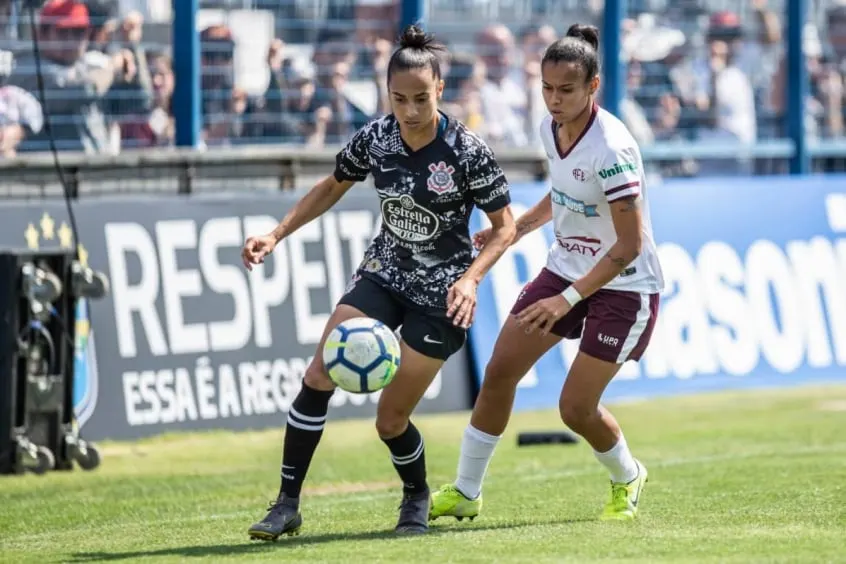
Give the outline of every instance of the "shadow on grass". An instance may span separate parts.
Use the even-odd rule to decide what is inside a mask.
[[[306,534],[294,537],[282,537],[276,542],[247,541],[236,544],[178,547],[146,551],[120,552],[95,552],[75,553],[69,561],[74,563],[114,561],[160,556],[197,557],[224,556],[255,553],[276,550],[283,550],[287,547],[294,547],[326,544],[338,541],[354,541],[385,540],[399,538],[415,538],[414,535],[398,535],[392,529],[388,530],[349,533]],[[592,521],[596,520],[591,518],[576,518],[545,521],[519,521],[487,525],[469,526],[433,526],[425,537],[436,535],[525,528],[536,526],[565,524]]]

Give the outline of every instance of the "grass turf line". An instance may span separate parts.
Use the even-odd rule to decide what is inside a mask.
[[[554,412],[519,413],[515,416],[490,468],[482,516],[472,523],[438,519],[428,537],[393,538],[399,485],[385,448],[368,420],[330,423],[314,461],[303,499],[304,535],[270,544],[249,542],[245,529],[263,515],[264,505],[276,492],[282,432],[176,434],[134,443],[102,444],[103,465],[92,474],[81,471],[0,478],[0,562],[79,562],[207,560],[217,562],[292,559],[311,562],[364,561],[450,562],[729,561],[839,561],[846,522],[846,438],[842,431],[846,416],[846,386],[824,386],[667,398],[612,406],[636,455],[651,471],[639,521],[631,524],[601,523],[596,520],[607,494],[607,477],[586,445],[516,448],[517,431],[561,428]],[[467,413],[415,418],[426,438],[430,486],[452,480]]]

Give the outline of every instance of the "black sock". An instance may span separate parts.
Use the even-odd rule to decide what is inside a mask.
[[[299,498],[300,494],[311,460],[323,433],[328,407],[333,391],[321,391],[313,389],[304,384],[289,410],[284,441],[280,492],[291,498]]]
[[[401,435],[390,439],[383,439],[390,451],[393,464],[403,482],[403,490],[405,494],[421,493],[427,490],[426,475],[425,452],[423,438],[414,425],[409,421],[407,428]]]

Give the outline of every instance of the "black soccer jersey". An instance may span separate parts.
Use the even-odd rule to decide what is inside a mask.
[[[393,114],[369,121],[336,157],[335,179],[361,181],[371,174],[381,203],[382,228],[367,250],[357,273],[385,285],[418,305],[434,309],[445,309],[448,289],[468,268],[472,260],[472,248],[468,220],[474,205],[487,212],[499,210],[510,203],[507,181],[490,148],[463,124],[444,115],[434,142],[414,152],[401,139],[399,125]]]

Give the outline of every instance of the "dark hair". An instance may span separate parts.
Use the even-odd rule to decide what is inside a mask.
[[[565,62],[576,62],[585,70],[587,81],[592,79],[599,74],[599,59],[598,55],[599,39],[599,33],[597,28],[591,25],[573,24],[567,31],[566,36],[550,45],[543,56],[542,65],[548,62],[554,63]]]
[[[415,25],[410,25],[403,32],[399,39],[399,47],[390,58],[387,71],[387,77],[389,81],[392,74],[396,72],[419,68],[430,67],[435,78],[441,79],[441,68],[439,56],[446,53],[446,48],[435,40],[433,36],[424,32],[421,28]]]

